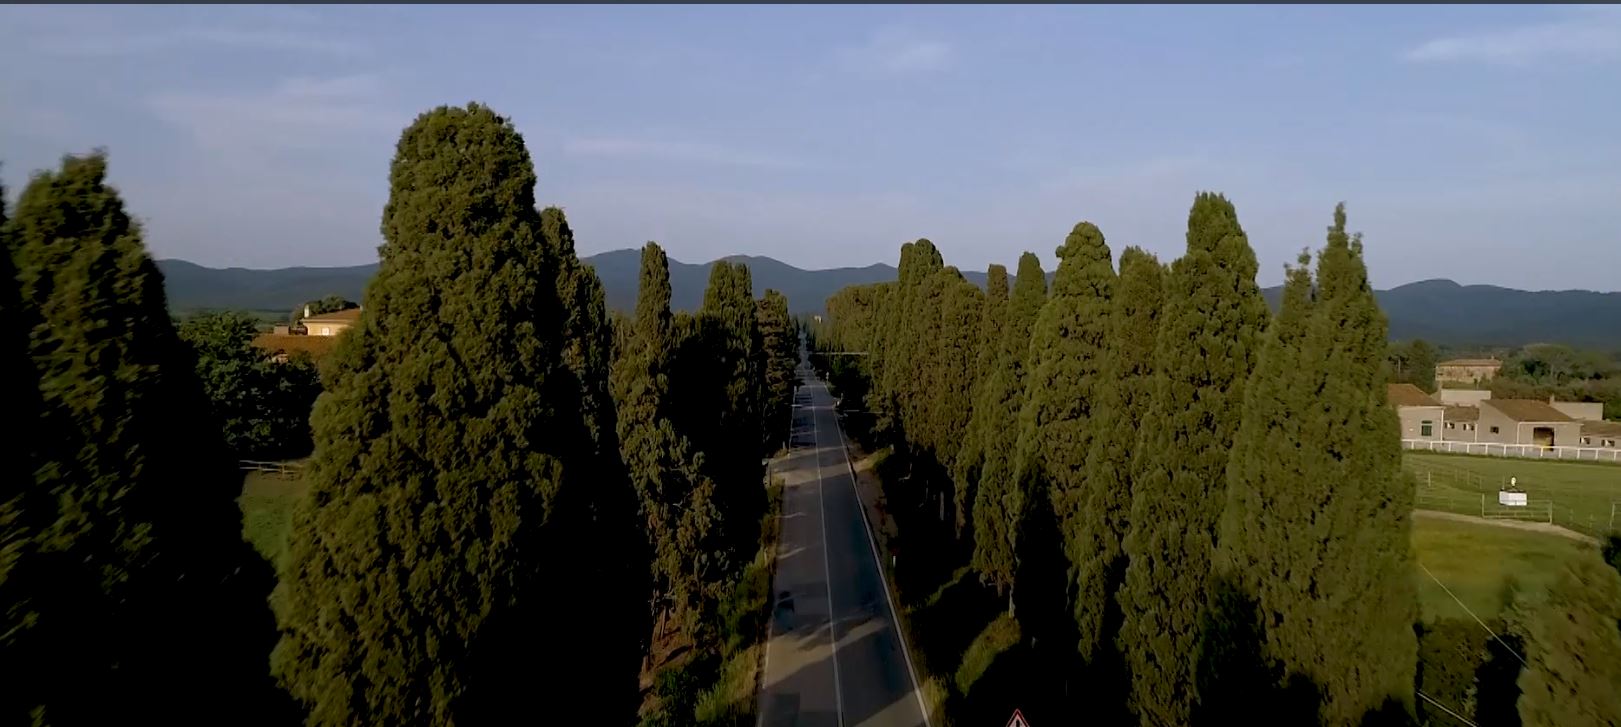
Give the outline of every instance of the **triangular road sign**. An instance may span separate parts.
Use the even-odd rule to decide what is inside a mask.
[[[1016,708],[1007,726],[1008,727],[1029,727],[1029,725],[1020,711]]]

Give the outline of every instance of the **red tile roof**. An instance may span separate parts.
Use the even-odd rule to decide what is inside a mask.
[[[261,334],[254,339],[253,344],[271,354],[306,352],[316,359],[328,354],[332,351],[338,340],[338,336],[317,336],[267,333]]]
[[[1396,407],[1421,406],[1442,407],[1441,403],[1411,383],[1401,383],[1399,384],[1389,384],[1387,390],[1387,398],[1389,405]]]
[[[1568,422],[1575,421],[1567,415],[1552,407],[1548,402],[1537,400],[1511,399],[1492,399],[1482,401],[1480,406],[1490,406],[1515,422]]]

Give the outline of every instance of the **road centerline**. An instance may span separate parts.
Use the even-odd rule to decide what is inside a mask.
[[[825,484],[822,474],[820,429],[817,420],[816,406],[810,407],[815,449],[815,461],[818,500],[819,504],[825,589],[828,608],[828,627],[830,635],[831,655],[834,677],[834,685],[837,720],[840,727],[844,724],[844,711],[838,657],[838,635],[836,629],[837,620],[832,597],[833,586],[829,558],[829,542],[824,494]]]

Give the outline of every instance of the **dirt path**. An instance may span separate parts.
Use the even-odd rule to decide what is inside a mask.
[[[1484,518],[1456,513],[1430,510],[1414,510],[1414,516],[1419,517],[1488,525],[1556,535],[1591,544],[1598,544],[1598,539],[1549,523]]]

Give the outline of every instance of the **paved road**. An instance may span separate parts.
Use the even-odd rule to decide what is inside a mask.
[[[759,708],[760,725],[808,727],[927,727],[913,675],[892,616],[886,590],[860,508],[829,391],[807,368],[801,367],[802,386],[797,393],[791,454],[776,470],[785,480],[781,536],[774,592],[788,592],[792,605],[778,604],[767,649]]]

